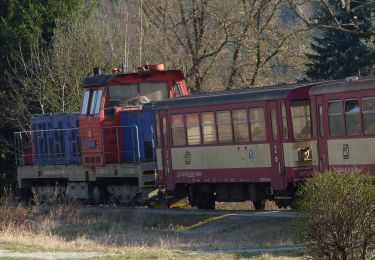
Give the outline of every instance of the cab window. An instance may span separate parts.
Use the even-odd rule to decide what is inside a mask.
[[[85,92],[84,90],[83,101],[81,113],[83,115],[87,114],[87,110],[90,96],[90,91],[86,90]]]
[[[183,94],[180,83],[176,83],[174,86],[174,95],[175,97],[179,97],[183,96]]]
[[[102,98],[102,90],[100,89],[98,90],[89,90],[91,91],[86,90],[84,93],[83,102],[82,107],[81,114],[86,115],[95,115],[100,113],[100,110]]]

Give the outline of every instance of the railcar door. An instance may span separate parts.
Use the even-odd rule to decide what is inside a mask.
[[[322,96],[317,96],[316,99],[316,107],[317,135],[318,145],[319,167],[319,171],[323,171],[328,169],[328,150],[327,143],[328,125],[327,114],[328,108],[324,101],[324,97]]]
[[[162,151],[162,161],[163,165],[164,177],[165,186],[167,190],[171,190],[174,189],[174,181],[172,169],[171,147],[171,141],[169,137],[170,136],[169,129],[169,124],[168,115],[167,111],[162,111],[161,113],[162,139],[162,145],[161,143]]]
[[[281,115],[279,107],[277,101],[268,101],[268,116],[269,128],[268,126],[269,136],[271,161],[272,173],[272,184],[275,190],[280,190],[284,189],[284,172],[285,174],[284,168],[282,151],[281,136]]]

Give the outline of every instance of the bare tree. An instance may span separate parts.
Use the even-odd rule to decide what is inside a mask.
[[[163,49],[171,45],[178,46],[181,50],[182,55],[180,63],[184,65],[188,81],[193,89],[200,91],[204,84],[205,80],[216,60],[226,44],[228,39],[226,21],[221,19],[220,14],[221,1],[207,1],[191,0],[187,1],[179,0],[173,1],[150,1],[144,2],[144,10],[149,22],[162,33],[163,41],[166,45]]]
[[[143,56],[145,52],[142,47],[143,43],[142,30],[142,22],[143,20],[141,16],[142,6],[139,0],[117,1],[107,0],[98,2],[98,9],[95,23],[99,32],[104,35],[107,42],[110,58],[113,63],[112,66],[116,66],[120,63],[124,63],[127,69],[136,68],[140,66],[145,62]]]
[[[149,1],[144,3],[146,16],[150,25],[146,26],[149,48],[145,48],[146,53],[153,49],[153,54],[145,56],[161,57],[174,67],[182,67],[186,71],[187,81],[192,88],[198,90],[214,90],[238,88],[247,84],[256,85],[272,84],[282,81],[293,81],[303,73],[295,73],[303,71],[304,52],[307,45],[297,41],[306,28],[298,20],[288,24],[280,18],[281,11],[287,7],[287,2],[283,0],[275,0],[247,1],[243,0],[201,1],[194,0],[188,1],[175,0],[173,1]]]
[[[375,7],[375,1],[371,0],[359,0],[355,1],[347,0],[338,0],[334,1],[322,0],[287,0],[290,6],[298,17],[304,22],[307,27],[312,28],[317,28],[335,30],[363,37],[370,37],[375,36],[375,31],[371,28],[364,28],[358,21],[358,17],[362,15],[366,15],[366,11]],[[351,14],[352,19],[346,22],[344,22],[337,18],[339,14],[337,10]],[[324,11],[316,15],[314,11],[319,9]]]
[[[285,6],[286,2],[282,0],[269,0],[251,1],[239,0],[237,1],[228,1],[228,5],[232,6],[228,20],[231,21],[230,31],[230,35],[227,48],[228,50],[228,72],[226,86],[228,90],[246,85],[257,85],[273,84],[283,81],[295,81],[303,70],[304,53],[307,48],[299,38],[305,34],[305,28],[297,21],[288,21],[288,19],[282,19],[282,10],[285,10]]]

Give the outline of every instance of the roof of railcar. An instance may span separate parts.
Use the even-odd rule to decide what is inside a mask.
[[[321,95],[334,93],[338,93],[352,91],[372,89],[375,89],[375,76],[371,76],[367,77],[360,78],[354,77],[350,77],[345,79],[322,82],[311,87],[310,91],[310,95]]]
[[[280,99],[286,98],[290,92],[299,88],[312,85],[312,83],[296,83],[292,84],[280,85],[273,86],[244,88],[242,89],[231,91],[223,91],[203,93],[195,95],[185,96],[172,99],[165,101],[154,102],[154,107],[157,109],[176,108],[195,106],[210,105],[227,104],[240,102],[253,101],[275,100]]]
[[[130,73],[123,73],[103,74],[86,77],[83,81],[83,87],[95,87],[105,85],[111,82],[115,82],[117,79],[132,78],[137,78],[143,81],[145,81],[152,80],[152,76],[155,75],[173,75],[175,80],[180,80],[184,78],[184,73],[180,70],[160,70],[162,71],[154,70],[147,71],[142,71]]]

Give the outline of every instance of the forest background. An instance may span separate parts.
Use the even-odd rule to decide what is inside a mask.
[[[164,63],[167,68],[184,70],[190,92],[200,92],[236,89],[251,86],[259,87],[301,81],[314,81],[335,79],[353,76],[365,76],[374,74],[375,42],[375,1],[371,0],[179,0],[24,0],[0,0],[0,188],[14,182],[15,173],[13,131],[28,130],[32,114],[79,111],[82,92],[81,83],[83,78],[91,74],[92,68],[99,67],[105,72],[110,72],[112,67],[124,63],[129,72],[147,64]]]

